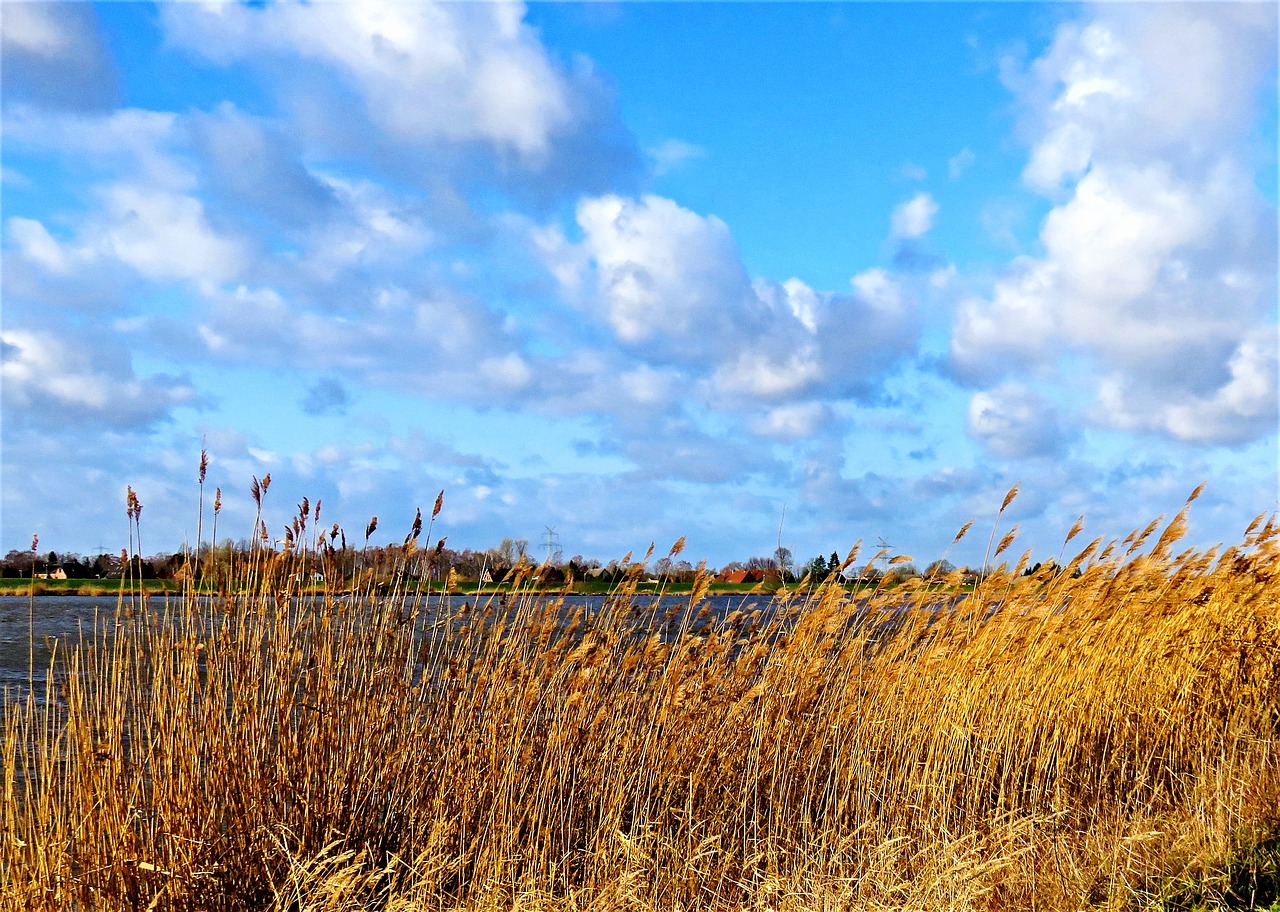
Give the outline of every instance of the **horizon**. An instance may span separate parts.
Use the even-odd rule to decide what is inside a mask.
[[[219,537],[252,535],[251,480],[272,474],[265,514],[278,534],[304,496],[356,538],[373,515],[393,541],[445,491],[434,534],[476,551],[555,529],[565,554],[607,561],[688,538],[683,558],[717,567],[787,547],[797,562],[887,541],[893,553],[978,567],[1007,490],[1021,491],[998,521],[1040,560],[1055,557],[1078,516],[1086,522],[1076,543],[1120,539],[1207,488],[1191,510],[1188,545],[1236,544],[1254,516],[1280,508],[1277,282],[1277,6],[1273,4],[105,4],[9,3],[2,8],[3,422],[0,428],[0,549],[113,554],[126,544],[126,486],[142,500],[146,554],[178,550],[196,537],[199,454],[209,451],[202,532],[208,535],[214,487],[223,489]]]

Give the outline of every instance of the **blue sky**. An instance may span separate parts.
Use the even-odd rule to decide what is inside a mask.
[[[3,547],[88,551],[125,543],[125,485],[143,501],[144,551],[177,548],[196,534],[196,467],[203,444],[225,503],[218,536],[250,533],[252,477],[272,473],[266,517],[281,530],[304,495],[353,533],[375,515],[391,541],[444,489],[443,530],[457,548],[556,530],[565,552],[608,559],[688,535],[688,556],[715,564],[771,552],[780,538],[801,559],[884,538],[922,563],[941,555],[962,523],[977,520],[951,559],[978,563],[1004,492],[1017,481],[1023,492],[1003,519],[1038,556],[1052,556],[1079,515],[1087,536],[1121,537],[1209,484],[1191,519],[1196,544],[1236,540],[1253,515],[1277,509],[1276,8],[1273,4],[292,4],[5,4],[3,10]]]

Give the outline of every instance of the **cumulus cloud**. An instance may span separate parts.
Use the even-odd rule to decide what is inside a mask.
[[[0,336],[3,342],[3,363],[0,370],[6,414],[38,426],[69,430],[84,422],[121,429],[142,427],[167,418],[175,407],[199,404],[196,390],[185,377],[162,375],[139,378],[134,372],[127,353],[98,339],[92,344],[69,334],[8,328]]]
[[[1017,459],[1060,455],[1065,450],[1067,434],[1057,409],[1049,402],[1026,387],[1018,384],[1003,384],[993,389],[973,394],[968,408],[966,431],[990,453],[1002,458]]]
[[[891,230],[894,237],[904,239],[919,238],[928,232],[933,226],[939,207],[930,194],[921,192],[917,194],[894,210],[891,219]]]
[[[823,402],[800,402],[775,407],[751,419],[751,430],[761,436],[787,440],[798,440],[810,438],[831,420],[831,408]]]
[[[195,113],[190,120],[194,144],[204,164],[205,184],[215,194],[232,203],[248,206],[286,226],[307,224],[325,216],[336,204],[333,189],[308,169],[301,160],[302,154],[295,141],[276,125],[243,113],[229,103],[223,103],[212,113]]]
[[[84,111],[111,108],[117,100],[117,73],[100,37],[96,11],[90,4],[25,2],[6,6],[0,21],[0,80],[4,85],[4,101],[7,106],[17,102],[55,109]]]
[[[1227,377],[1204,394],[1172,397],[1157,390],[1133,388],[1128,378],[1120,373],[1103,378],[1100,385],[1098,407],[1107,423],[1132,431],[1156,431],[1186,442],[1239,445],[1275,432],[1280,415],[1277,400],[1277,338],[1272,330],[1261,330],[1241,340],[1227,360]]]
[[[708,400],[726,404],[764,400],[782,402],[823,395],[866,395],[873,384],[913,349],[916,334],[911,305],[894,278],[882,270],[869,270],[851,279],[852,293],[819,292],[800,280],[749,279],[728,225],[713,215],[702,216],[662,197],[626,198],[612,195],[582,200],[576,213],[583,240],[571,244],[555,229],[535,229],[532,240],[569,298],[602,321],[626,350],[652,364],[675,364],[704,381],[699,387]]]
[[[1274,400],[1248,391],[1275,386],[1275,359],[1258,340],[1275,336],[1276,232],[1274,211],[1259,194],[1248,166],[1247,132],[1260,79],[1275,65],[1275,16],[1248,6],[1171,5],[1136,8],[1100,6],[1091,22],[1062,25],[1051,49],[1014,83],[1024,104],[1032,149],[1023,180],[1056,202],[1041,226],[1042,255],[1016,260],[988,297],[968,296],[957,305],[950,356],[956,376],[979,385],[1012,375],[1052,378],[1071,358],[1072,384],[1092,384],[1094,421],[1121,429],[1142,429],[1207,444],[1234,444],[1274,430]]]
[[[407,141],[484,141],[524,156],[539,156],[547,152],[551,135],[566,128],[575,116],[570,81],[543,49],[534,30],[523,22],[524,7],[518,4],[364,3],[358,5],[285,3],[254,7],[231,3],[163,7],[162,14],[169,40],[222,64],[267,55],[313,61],[341,72],[362,99],[367,115],[382,128]]]
[[[1276,21],[1270,10],[1250,4],[1167,4],[1144,8],[1101,6],[1092,21],[1063,25],[1048,52],[1011,83],[1026,103],[1029,132],[1037,137],[1024,176],[1030,186],[1047,192],[1081,176],[1092,165],[1112,159],[1165,159],[1181,167],[1210,164],[1222,154],[1223,146],[1246,131],[1252,119],[1252,99],[1260,78],[1275,62]]]
[[[103,189],[104,221],[94,233],[99,247],[150,280],[199,279],[220,282],[234,278],[244,267],[249,254],[245,245],[236,238],[224,236],[209,223],[203,202],[193,196],[171,193],[147,185],[119,184]]]
[[[714,216],[703,217],[667,199],[651,195],[635,201],[611,195],[584,200],[578,207],[577,221],[584,234],[583,249],[595,266],[597,287],[611,327],[621,342],[635,344],[661,339],[680,348],[699,347],[706,334],[729,329],[752,295],[750,283],[737,254],[736,245],[727,224]]]

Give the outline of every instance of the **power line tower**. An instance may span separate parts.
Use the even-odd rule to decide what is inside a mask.
[[[558,536],[554,528],[550,526],[544,526],[545,530],[543,536],[543,544],[547,552],[546,562],[550,564],[562,554]]]
[[[887,574],[890,559],[889,554],[893,546],[883,537],[878,537],[878,547],[882,553],[881,558],[883,565],[883,572]]]

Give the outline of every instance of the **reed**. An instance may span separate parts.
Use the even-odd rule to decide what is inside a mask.
[[[4,703],[0,908],[13,910],[876,909],[950,910],[1127,908],[1150,902],[1263,903],[1275,888],[1280,824],[1280,529],[1264,516],[1231,549],[1171,553],[1186,524],[1181,513],[1146,551],[1155,526],[1114,547],[1095,541],[1060,568],[1029,576],[1004,564],[973,593],[915,583],[855,596],[833,583],[743,599],[735,611],[710,611],[703,579],[690,597],[638,598],[639,568],[594,612],[569,607],[562,594],[536,591],[526,565],[509,595],[478,600],[424,593],[433,553],[417,519],[395,567],[372,568],[357,591],[299,591],[299,569],[326,560],[325,534],[307,546],[303,527],[283,552],[264,545],[219,598],[122,593],[116,611],[53,662],[52,687]]]

